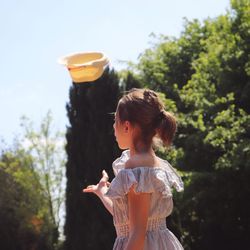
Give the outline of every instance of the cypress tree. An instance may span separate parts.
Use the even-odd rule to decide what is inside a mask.
[[[119,87],[117,74],[114,71],[107,68],[102,77],[94,82],[89,83],[75,84],[70,88],[70,100],[66,107],[70,125],[68,126],[66,135],[67,141],[66,149],[68,157],[66,168],[67,183],[66,196],[65,249],[70,250],[95,249],[112,249],[115,237],[115,231],[112,222],[112,217],[95,195],[83,193],[82,189],[88,185],[97,183],[101,177],[101,172],[104,168],[112,180],[113,172],[111,166],[113,161],[120,153],[115,141],[113,133],[113,116],[109,114],[115,111],[119,94]]]

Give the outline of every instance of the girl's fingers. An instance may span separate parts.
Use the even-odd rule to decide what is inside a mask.
[[[90,185],[83,189],[82,191],[85,192],[91,192],[95,193],[99,187],[102,187],[105,183],[108,187],[110,184],[110,182],[108,182],[109,177],[106,171],[104,169],[102,172],[102,177],[99,183],[100,184],[94,185]]]
[[[93,192],[95,191],[91,188],[87,188],[82,190],[84,191],[82,192]]]
[[[95,185],[91,185],[87,186],[84,190],[83,188],[83,192],[94,192]]]
[[[102,180],[106,182],[107,182],[109,178],[107,173],[104,169],[102,172]]]
[[[90,189],[86,188],[86,189],[81,190],[84,192],[92,192],[94,190]]]

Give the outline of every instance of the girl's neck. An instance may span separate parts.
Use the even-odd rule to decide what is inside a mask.
[[[134,149],[136,148],[133,146],[129,148],[130,152],[130,156],[132,156],[140,154],[148,154],[154,156],[155,154],[155,153],[151,146],[146,150],[143,150],[143,148]]]

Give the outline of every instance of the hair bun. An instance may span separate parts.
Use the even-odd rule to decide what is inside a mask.
[[[156,127],[158,127],[160,123],[161,123],[164,118],[166,118],[166,115],[164,110],[161,110],[156,117],[154,123]]]
[[[162,109],[158,115],[159,118],[157,119],[161,120],[165,118],[166,116],[164,109],[163,111]]]

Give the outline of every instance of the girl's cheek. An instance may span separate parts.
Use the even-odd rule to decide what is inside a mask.
[[[114,133],[115,137],[117,137],[116,134],[116,130],[114,125]]]

